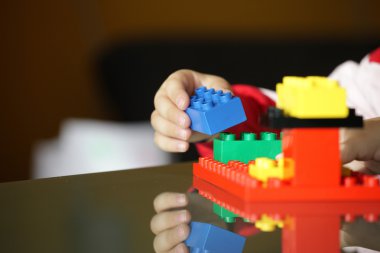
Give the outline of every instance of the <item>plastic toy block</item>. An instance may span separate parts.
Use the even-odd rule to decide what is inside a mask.
[[[293,184],[297,186],[337,186],[340,184],[341,174],[341,167],[339,147],[339,132],[338,128],[300,128],[298,129],[285,129],[283,133],[283,149],[284,157],[293,159],[295,174],[293,178]]]
[[[321,171],[324,176],[319,177],[323,179],[314,180],[308,177],[308,170],[304,173],[301,172],[296,185],[295,180],[297,176],[297,163],[295,160],[295,174],[292,180],[289,182],[273,178],[269,179],[265,186],[258,180],[250,176],[247,171],[247,165],[237,162],[233,162],[226,164],[207,158],[200,158],[198,163],[193,163],[193,175],[222,189],[245,201],[252,202],[294,201],[304,201],[308,202],[315,201],[369,201],[380,200],[380,192],[379,179],[375,176],[367,176],[363,182],[358,182],[354,180],[345,179],[341,185],[339,173],[335,173],[334,170],[325,172],[325,167],[332,169],[328,164],[322,164],[322,167],[309,166],[310,170],[310,175],[319,174],[314,171]],[[337,184],[336,185],[335,174],[339,175]],[[339,166],[337,171],[341,171]]]
[[[190,105],[186,110],[186,112],[189,116],[191,120],[190,128],[195,131],[210,135],[218,133],[226,129],[245,121],[246,117],[240,98],[232,96],[230,92],[224,93],[221,91],[216,91],[213,89],[208,89],[205,87],[201,87],[195,90],[195,95],[191,97]]]
[[[348,117],[344,118],[337,118],[315,119],[301,119],[292,117],[284,116],[283,110],[273,107],[269,107],[267,113],[262,120],[262,124],[263,124],[273,129],[294,128],[324,128],[341,127],[345,127],[358,128],[363,127],[363,117],[355,115],[355,109],[349,109],[349,113]]]
[[[266,202],[250,203],[242,200],[200,179],[194,178],[195,182],[194,186],[199,189],[199,193],[206,198],[238,214],[243,217],[251,218],[255,223],[255,225],[260,224],[264,215],[275,221],[282,221],[279,226],[282,226],[282,252],[293,253],[313,252],[318,252],[336,253],[340,242],[339,238],[340,218],[343,216],[351,222],[355,217],[362,216],[370,222],[377,219],[380,212],[380,201],[364,202],[344,202],[340,201],[327,203],[325,202],[276,202],[264,203]],[[271,230],[276,227],[272,223],[263,223],[264,229]]]
[[[284,221],[280,219],[275,219],[271,217],[266,214],[263,214],[260,219],[256,220],[255,223],[255,227],[259,229],[264,232],[271,232],[275,230],[277,228],[275,227],[282,228],[284,224]]]
[[[280,158],[277,163],[276,160],[271,159],[267,158],[258,158],[254,161],[249,163],[249,175],[255,178],[263,183],[263,185],[267,185],[266,184],[270,178],[275,178],[283,180],[289,180],[293,178],[294,174],[294,161],[289,158]]]
[[[219,216],[219,218],[223,219],[226,223],[232,223],[236,222],[236,218],[239,217],[239,216],[228,210],[224,208],[219,205],[214,203],[213,206],[213,212]]]
[[[226,163],[232,160],[237,160],[246,163],[259,157],[266,157],[274,159],[282,150],[281,146],[282,144],[280,139],[278,139],[276,133],[265,132],[260,133],[260,139],[257,139],[256,134],[252,133],[242,133],[240,140],[236,140],[235,134],[225,133],[221,133],[218,138],[214,138],[214,159],[221,162]]]
[[[278,96],[277,107],[284,110],[285,115],[297,118],[346,118],[348,115],[348,109],[346,105],[346,93],[344,89],[338,85],[337,81],[323,77],[316,77],[312,76],[304,78],[305,77],[296,77],[288,76],[283,78],[283,83],[277,84],[276,90]]]
[[[282,253],[300,253],[302,252],[315,253],[325,252],[328,253],[335,253],[340,252],[340,216],[336,215],[327,216],[327,215],[322,216],[304,215],[299,215],[292,217],[288,217],[285,222],[284,227],[282,230]]]
[[[197,222],[190,222],[190,234],[185,243],[190,249],[190,253],[229,253],[234,252],[238,253],[243,251],[244,246],[245,242],[245,238],[239,235],[213,225],[205,223]]]
[[[194,187],[198,189],[200,195],[236,214],[245,219],[255,222],[260,219],[261,215],[266,214],[270,217],[279,217],[282,221],[288,215],[311,215],[318,216],[335,215],[344,216],[348,215],[352,217],[366,216],[370,217],[378,217],[380,213],[380,201],[335,201],[325,202],[327,201],[311,201],[303,202],[288,201],[286,202],[282,200],[270,202],[252,202],[246,201],[214,185],[196,177],[194,177]]]

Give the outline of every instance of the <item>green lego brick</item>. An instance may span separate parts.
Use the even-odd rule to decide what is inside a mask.
[[[234,223],[239,216],[232,212],[226,209],[215,203],[213,203],[213,210],[215,214],[219,216],[219,218],[223,219],[226,223]]]
[[[246,163],[259,157],[265,157],[273,159],[280,153],[282,152],[282,144],[281,139],[278,139],[276,133],[266,132],[261,132],[259,141],[256,137],[256,134],[246,132],[241,134],[241,140],[236,140],[235,134],[225,133],[221,133],[218,138],[214,139],[214,159],[220,162],[227,163],[231,160],[237,160]]]

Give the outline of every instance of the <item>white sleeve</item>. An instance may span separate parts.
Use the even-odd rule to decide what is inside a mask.
[[[367,55],[359,64],[352,61],[348,61],[341,64],[331,73],[329,77],[338,81],[342,87],[346,88],[347,94],[347,105],[352,108],[355,108],[357,113],[361,115],[366,119],[376,117],[380,117],[380,64],[375,62],[370,62]]]
[[[265,95],[274,101],[277,101],[277,95],[275,91],[264,88],[259,88],[260,91]]]

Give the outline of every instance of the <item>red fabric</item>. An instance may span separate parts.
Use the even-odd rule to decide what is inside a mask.
[[[232,90],[235,96],[240,97],[248,120],[224,131],[236,134],[238,137],[241,132],[253,132],[257,134],[263,131],[267,131],[270,129],[264,128],[260,125],[260,119],[262,115],[266,112],[269,106],[274,106],[275,102],[271,99],[265,95],[256,87],[248,85],[238,84],[232,86]],[[212,142],[206,143],[199,143],[195,145],[198,151],[200,156],[205,157],[213,157],[213,152]]]
[[[252,236],[261,232],[260,230],[255,227],[252,223],[248,223],[244,222],[241,218],[237,218],[233,228],[233,232],[245,237],[247,237]]]
[[[369,61],[372,62],[380,63],[380,47],[370,53],[369,57]]]

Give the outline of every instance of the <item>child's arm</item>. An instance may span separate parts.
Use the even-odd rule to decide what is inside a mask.
[[[189,146],[189,142],[199,141],[207,138],[208,136],[198,133],[192,132],[189,127],[190,125],[190,119],[184,111],[189,105],[190,101],[190,96],[197,87],[204,86],[218,90],[229,91],[230,87],[229,83],[224,79],[220,77],[201,73],[190,70],[179,70],[170,75],[164,82],[156,93],[154,100],[155,109],[151,116],[151,123],[155,131],[154,141],[162,150],[170,152],[184,152],[188,150]]]

